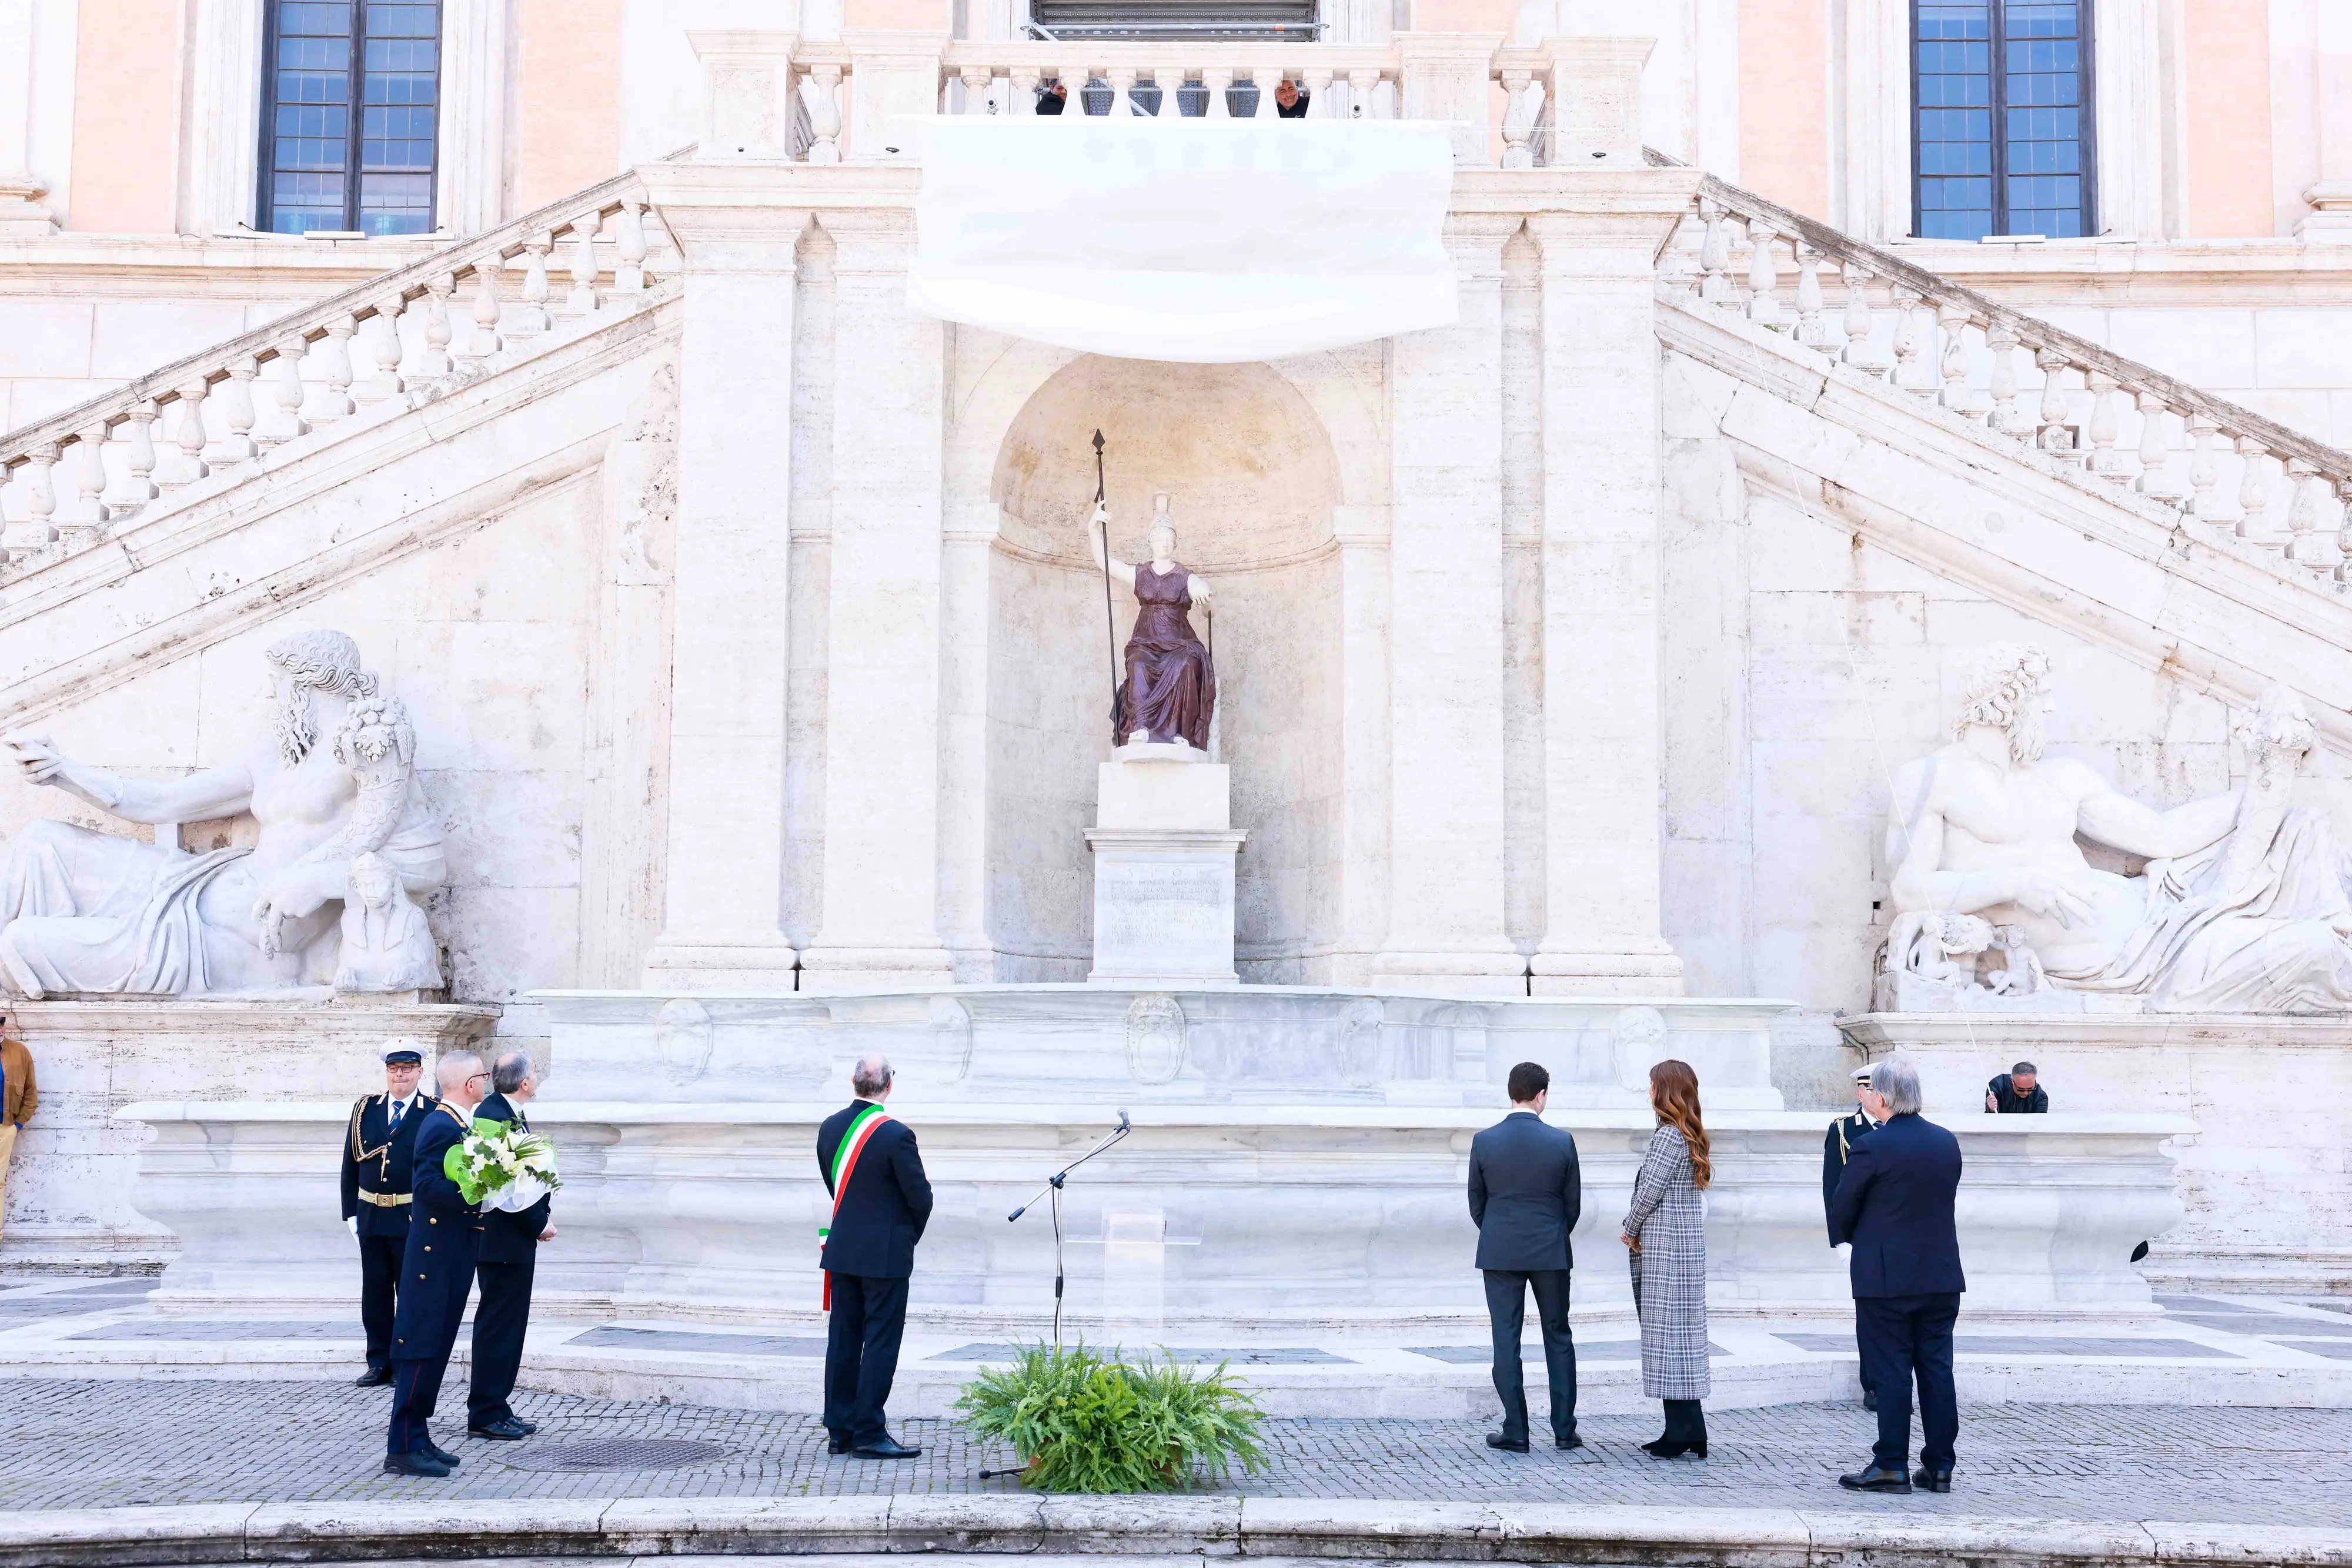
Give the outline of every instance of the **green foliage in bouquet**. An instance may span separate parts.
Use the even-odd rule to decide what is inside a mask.
[[[529,1174],[541,1180],[551,1191],[561,1186],[551,1145],[540,1134],[520,1133],[514,1124],[496,1119],[475,1118],[467,1134],[444,1154],[444,1174],[457,1186],[467,1205],[478,1204],[488,1195],[509,1185],[519,1174]]]
[[[1248,1473],[1265,1467],[1259,1437],[1264,1413],[1253,1396],[1234,1385],[1223,1362],[1213,1371],[1197,1374],[1173,1358],[1129,1364],[1116,1353],[1108,1360],[1079,1345],[1066,1351],[1041,1344],[1023,1350],[1012,1367],[983,1372],[965,1387],[956,1405],[976,1434],[1007,1442],[1026,1466],[1023,1484],[1045,1491],[1102,1493],[1162,1491],[1181,1489],[1196,1479],[1221,1479],[1236,1461]]]

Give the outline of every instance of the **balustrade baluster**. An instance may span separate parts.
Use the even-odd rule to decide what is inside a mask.
[[[2169,414],[2160,395],[2145,389],[2138,393],[2137,405],[2143,420],[2137,456],[2142,469],[2134,487],[2140,495],[2178,507],[2185,495],[2180,481],[2170,473]]]
[[[1376,68],[1361,68],[1349,70],[1347,76],[1349,118],[1373,119],[1372,111],[1381,74]],[[1528,127],[1532,130],[1541,96],[1541,87],[1538,81],[1530,89],[1531,99],[1527,117]]]
[[[2213,440],[2220,427],[2203,413],[2190,414],[2186,425],[2192,455],[2189,479],[2192,493],[2188,505],[2188,515],[2211,527],[2224,520],[2217,516],[2220,505],[2213,492],[2220,477]]]
[[[466,349],[455,356],[464,372],[470,376],[479,373],[483,361],[497,354],[501,347],[498,330],[502,311],[497,295],[496,275],[502,264],[502,257],[493,256],[476,263],[472,270],[474,284],[471,309],[472,327]]]
[[[168,493],[208,476],[211,470],[202,455],[207,444],[204,409],[206,382],[201,378],[194,378],[174,389],[178,412],[176,426],[171,448],[166,452],[167,465],[161,472],[160,487]]]
[[[1986,342],[1991,356],[1990,378],[1990,428],[2014,436],[2026,436],[2033,430],[2033,422],[2018,408],[2020,382],[2015,357],[2021,342],[2012,328],[2002,322],[1995,322],[1986,329]]]
[[[1065,89],[1066,96],[1063,116],[1066,121],[1071,117],[1085,118],[1087,114],[1084,90],[1089,79],[1090,68],[1080,66],[1066,66],[1059,68],[1058,79]]]
[[[963,97],[962,113],[967,116],[986,115],[993,111],[988,97],[993,79],[992,70],[985,66],[965,65],[959,68],[958,76],[962,88]]]
[[[1673,305],[1688,308],[1697,300],[1695,266],[1691,256],[1677,245],[1670,245],[1660,261],[1660,283],[1663,300]]]
[[[94,542],[98,531],[109,518],[109,509],[101,497],[109,483],[102,450],[107,438],[107,426],[100,421],[77,432],[75,472],[76,500],[68,518],[76,530],[87,530],[89,536],[82,543]],[[63,528],[59,537],[73,542]]]
[[[805,160],[814,164],[836,164],[840,162],[839,138],[843,124],[839,96],[843,70],[836,64],[814,67],[803,89],[803,101],[809,116],[811,141]]]
[[[2285,464],[2284,472],[2289,496],[2287,559],[2315,572],[2325,572],[2336,565],[2336,545],[2332,536],[2317,531],[2320,490],[2325,489],[2324,481],[2316,486],[2317,468],[2302,457],[2290,457]]]
[[[649,249],[643,216],[646,203],[635,195],[623,197],[615,222],[615,254],[614,280],[611,293],[616,297],[633,297],[643,293],[646,287],[645,264]]]
[[[2092,448],[2087,464],[2091,472],[2113,483],[2123,484],[2129,476],[2125,458],[2115,448],[2120,435],[2119,400],[2121,395],[2118,382],[2103,371],[2094,371],[2086,372],[2086,384],[2092,393],[2093,408],[2087,433]]]
[[[1864,373],[1883,380],[1891,368],[1891,361],[1877,350],[1874,336],[1874,320],[1869,296],[1870,274],[1857,263],[1846,262],[1842,270],[1848,292],[1843,323],[1846,341],[1841,356],[1846,363]]]
[[[1104,73],[1111,89],[1112,99],[1108,110],[1110,117],[1139,117],[1139,112],[1132,101],[1131,96],[1139,74],[1134,68],[1112,67]]]
[[[418,357],[418,380],[431,383],[436,388],[449,377],[453,367],[449,349],[453,334],[446,305],[456,290],[455,275],[444,272],[428,280],[423,313],[423,349]]]
[[[1257,91],[1252,118],[1269,120],[1278,118],[1278,107],[1276,95],[1284,76],[1279,66],[1253,67],[1252,81]]]
[[[1820,254],[1801,240],[1791,241],[1797,267],[1796,308],[1798,318],[1798,341],[1827,353],[1833,348],[1823,317],[1824,300],[1819,274],[1821,262]]]
[[[367,373],[355,380],[351,389],[353,401],[363,408],[403,398],[404,388],[398,371],[403,349],[398,333],[398,317],[405,303],[398,295],[388,295],[375,303],[373,324],[362,356],[367,363]]]
[[[1016,66],[1010,69],[1007,112],[1014,116],[1034,117],[1043,73],[1037,67]]]
[[[1774,248],[1776,231],[1759,220],[1750,219],[1747,225],[1749,243],[1747,315],[1750,320],[1768,329],[1780,329],[1783,325],[1776,292],[1778,280],[1777,257]]]
[[[1719,204],[1709,198],[1701,198],[1700,213],[1704,227],[1699,260],[1702,274],[1701,298],[1709,304],[1728,304],[1732,291],[1728,277],[1729,244],[1725,211]]]
[[[21,561],[26,557],[43,552],[59,537],[52,522],[57,507],[52,470],[59,458],[59,445],[52,441],[29,449],[26,454],[26,498],[28,524],[22,536],[26,548],[11,548],[11,560]]]
[[[525,268],[520,300],[502,324],[502,336],[509,348],[549,331],[551,323],[545,305],[550,292],[546,261],[554,246],[551,234],[541,232],[523,241]]]
[[[228,381],[219,389],[218,397],[226,434],[208,447],[206,455],[215,465],[242,464],[258,458],[259,449],[250,434],[256,423],[257,413],[252,396],[252,384],[258,372],[257,363],[252,356],[241,356],[227,364]]]
[[[1966,333],[1972,317],[1964,305],[1947,303],[1937,307],[1937,314],[1942,338],[1939,366],[1942,389],[1938,401],[1948,411],[1973,419],[1982,419],[1986,412],[1968,384],[1970,365]]]
[[[330,320],[325,327],[326,338],[311,350],[319,364],[319,384],[310,402],[312,428],[355,413],[356,408],[348,392],[353,379],[348,347],[358,328],[356,319],[348,312]]]
[[[2035,350],[2035,362],[2045,377],[2039,404],[2037,445],[2044,452],[2055,455],[2072,455],[2077,451],[2075,434],[2069,421],[2069,404],[2059,377],[2072,366],[2067,356],[2062,350],[2047,346]]]
[[[1507,68],[1500,75],[1506,95],[1505,112],[1501,131],[1506,145],[1501,166],[1507,170],[1528,170],[1536,166],[1531,143],[1533,131],[1532,116],[1528,112],[1527,93],[1535,75],[1530,69]]]
[[[1307,118],[1332,118],[1329,90],[1334,73],[1328,68],[1311,66],[1301,73],[1301,89],[1309,95]]]
[[[1213,120],[1233,119],[1229,97],[1235,75],[1234,68],[1223,67],[1208,67],[1202,69],[1201,78],[1206,97],[1202,117]]]
[[[127,417],[131,427],[126,460],[127,476],[117,493],[120,500],[110,509],[118,517],[133,516],[160,494],[152,477],[158,463],[152,430],[159,413],[154,399],[142,399],[133,405]]]
[[[2335,491],[2338,507],[2336,541],[2338,552],[2338,562],[2333,572],[2340,592],[2352,584],[2352,476],[2336,480]]]
[[[1892,384],[1920,395],[1932,395],[1933,388],[1919,385],[1921,344],[1916,317],[1922,296],[1909,287],[1897,283],[1890,286],[1889,294],[1896,321],[1893,347],[1895,362]]]
[[[594,315],[601,302],[595,287],[601,270],[594,248],[594,237],[602,225],[601,214],[589,214],[574,220],[571,226],[572,240],[570,275],[572,286],[566,296],[564,309],[567,318],[580,319]]]
[[[2266,447],[2257,437],[2241,436],[2236,443],[2242,464],[2241,480],[2238,498],[2242,514],[2234,530],[2236,538],[2264,543],[2275,542],[2265,538],[2262,524],[2269,498]]]

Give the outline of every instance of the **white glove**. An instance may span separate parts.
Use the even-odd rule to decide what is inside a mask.
[[[356,1216],[346,1218],[344,1222],[349,1232],[354,1236],[356,1235]]]

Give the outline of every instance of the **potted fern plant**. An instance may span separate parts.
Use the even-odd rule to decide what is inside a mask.
[[[1163,1352],[1164,1360],[1130,1363],[1117,1353],[1106,1359],[1080,1344],[1068,1350],[1040,1344],[1023,1350],[1010,1367],[983,1372],[964,1388],[956,1406],[974,1433],[1009,1444],[1024,1463],[1023,1484],[1043,1491],[1101,1493],[1168,1491],[1223,1478],[1234,1465],[1253,1473],[1265,1466],[1259,1431],[1265,1415],[1253,1396],[1232,1382],[1223,1362],[1206,1373],[1183,1365]]]

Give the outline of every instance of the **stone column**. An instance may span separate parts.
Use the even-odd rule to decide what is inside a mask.
[[[35,237],[58,232],[51,210],[39,199],[47,192],[47,183],[30,171],[32,120],[35,112],[34,0],[0,0],[0,237]]]
[[[1654,322],[1656,254],[1690,194],[1686,172],[1643,171],[1606,211],[1538,214],[1527,221],[1540,249],[1545,935],[1531,965],[1534,994],[1675,995],[1682,991],[1682,964],[1661,934],[1660,438],[1659,350]]]
[[[1521,222],[1516,214],[1457,214],[1448,219],[1447,242],[1460,276],[1461,313],[1454,326],[1398,336],[1391,355],[1392,503],[1390,549],[1391,888],[1388,937],[1370,967],[1373,986],[1522,994],[1526,966],[1506,936],[1504,873],[1503,603],[1501,520],[1501,249]]]
[[[2319,159],[2319,180],[2305,193],[2305,200],[2313,210],[2298,221],[2294,234],[2306,244],[2352,245],[2352,9],[2324,0],[2312,10],[2314,40],[2313,79]]]
[[[666,905],[663,932],[645,961],[648,988],[792,989],[795,955],[782,930],[785,686],[788,672],[790,440],[796,242],[809,221],[806,211],[664,204],[664,215],[685,255],[684,319],[680,350],[680,416]]]
[[[911,210],[902,207],[826,213],[823,221],[835,243],[836,325],[824,913],[817,940],[803,957],[803,988],[822,991],[951,984],[951,962],[939,927],[941,717],[943,325],[908,308],[905,276],[916,239]]]

